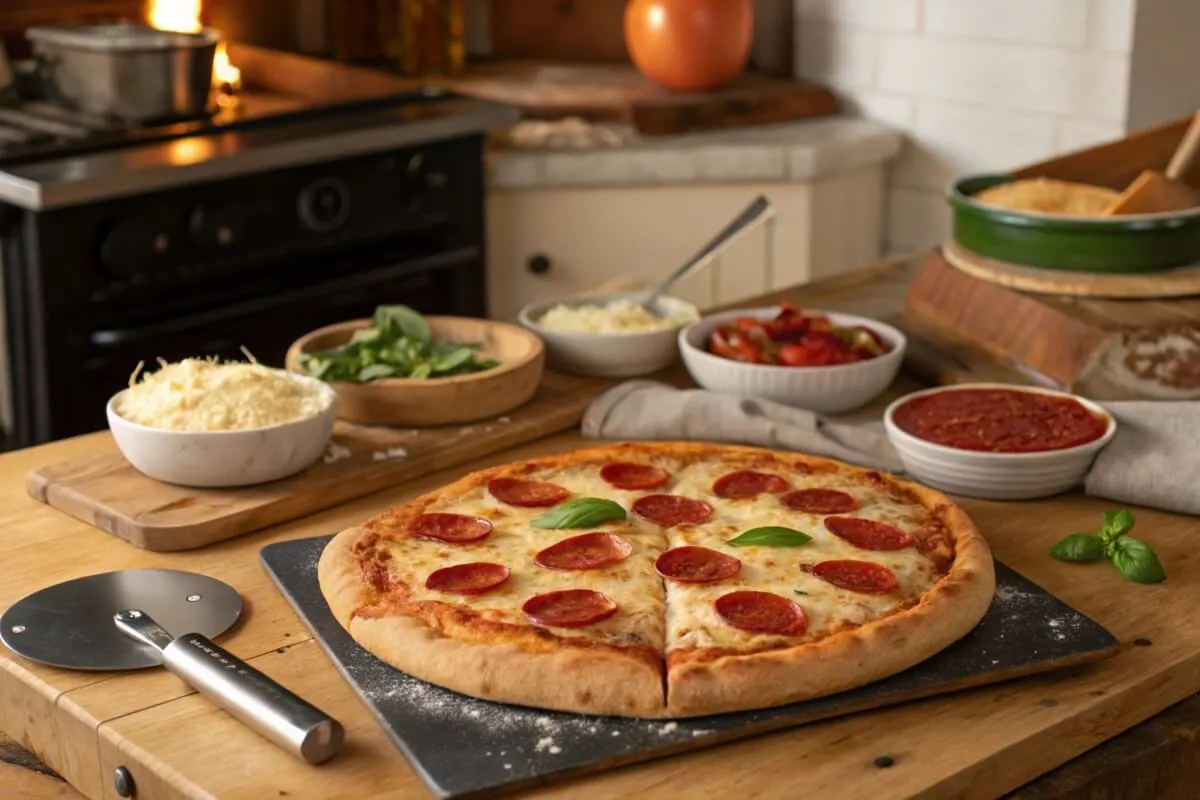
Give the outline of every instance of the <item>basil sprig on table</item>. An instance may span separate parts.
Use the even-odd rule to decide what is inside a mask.
[[[1163,581],[1167,577],[1161,562],[1150,546],[1143,541],[1127,535],[1136,522],[1133,516],[1126,508],[1105,513],[1103,523],[1098,533],[1075,533],[1064,538],[1051,549],[1050,555],[1059,560],[1082,562],[1109,559],[1117,572],[1130,581],[1149,584]]]
[[[600,498],[582,497],[568,500],[548,510],[530,523],[533,527],[547,529],[558,529],[591,527],[609,521],[626,519],[626,511],[621,505],[613,501]]]
[[[410,308],[401,304],[376,307],[370,327],[357,330],[346,344],[327,350],[300,355],[300,363],[310,375],[320,380],[363,383],[384,378],[400,378],[421,379],[452,376],[488,370],[498,365],[498,361],[478,356],[480,345],[436,340],[425,317]]]
[[[735,546],[757,546],[790,547],[800,546],[811,541],[812,537],[805,533],[781,526],[765,526],[748,530],[729,540],[725,543]]]

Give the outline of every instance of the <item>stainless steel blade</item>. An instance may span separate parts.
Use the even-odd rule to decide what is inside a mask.
[[[193,632],[215,639],[237,623],[243,602],[235,589],[216,579],[195,573],[161,569],[137,569],[98,574],[61,583],[34,592],[10,607],[0,618],[0,641],[16,654],[30,660],[62,668],[85,670],[124,670],[161,666],[161,655],[150,645],[135,643],[114,627],[113,614],[135,607],[152,614],[173,637]]]

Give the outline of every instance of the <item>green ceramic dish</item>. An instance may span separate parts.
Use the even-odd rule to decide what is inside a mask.
[[[1179,212],[1102,218],[1090,218],[1009,210],[983,204],[972,199],[972,195],[996,185],[1013,181],[1010,175],[991,174],[966,177],[955,182],[946,197],[953,210],[953,236],[960,245],[977,254],[1009,263],[1048,269],[1114,273],[1141,273],[1161,271],[1200,262],[1200,209]]]

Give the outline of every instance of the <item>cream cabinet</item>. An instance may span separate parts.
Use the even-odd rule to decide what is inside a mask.
[[[873,164],[808,182],[767,182],[680,184],[611,187],[492,189],[488,199],[488,249],[489,313],[493,318],[512,319],[526,303],[570,296],[619,278],[654,283],[681,265],[758,194],[769,196],[777,211],[775,218],[734,242],[718,261],[678,285],[674,293],[705,309],[845,271],[876,260],[881,252],[884,194],[883,164]]]

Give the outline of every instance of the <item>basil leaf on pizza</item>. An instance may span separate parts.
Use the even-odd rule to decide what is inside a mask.
[[[803,545],[811,541],[812,537],[802,532],[781,526],[765,526],[748,530],[727,541],[727,545],[740,546],[794,547]]]
[[[614,520],[622,520],[626,518],[626,512],[623,506],[611,500],[591,497],[583,497],[569,500],[557,505],[533,520],[530,524],[534,527],[545,529],[570,529],[590,527]]]
[[[1059,542],[1051,549],[1050,554],[1055,559],[1067,561],[1090,561],[1105,557],[1105,546],[1101,537],[1090,533],[1077,533],[1068,536]]]

